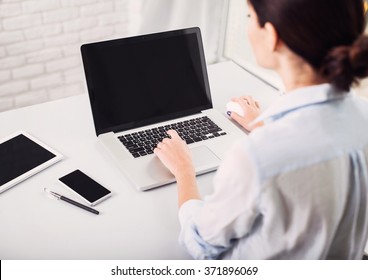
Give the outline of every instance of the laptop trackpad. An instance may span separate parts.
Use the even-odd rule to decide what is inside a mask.
[[[190,150],[192,154],[193,163],[196,174],[200,174],[209,171],[215,170],[219,165],[221,160],[208,148],[205,146],[197,146],[199,147],[191,148]],[[163,165],[156,155],[150,162],[148,168],[151,177],[156,177],[156,180],[159,180],[163,178],[174,178],[174,177],[167,168]]]
[[[218,167],[219,163],[220,165],[220,160],[208,147],[204,146],[199,146],[191,149],[193,162],[195,169],[197,174],[212,170],[213,170]]]
[[[160,161],[157,156],[153,156],[147,161],[136,160],[128,162],[131,163],[125,167],[126,174],[132,179],[135,184],[140,190],[144,190],[148,189],[176,181],[174,177],[170,172]],[[208,147],[204,146],[199,146],[189,149],[191,150],[193,162],[197,175],[214,170],[219,166],[220,160]],[[141,173],[143,169],[145,172]]]
[[[219,166],[220,160],[208,147],[204,146],[200,146],[189,149],[191,150],[193,163],[197,175],[208,171],[214,170]],[[147,169],[150,177],[156,180],[160,180],[164,178],[169,179],[174,179],[174,177],[167,168],[163,165],[159,159],[155,155],[149,163],[149,167]]]

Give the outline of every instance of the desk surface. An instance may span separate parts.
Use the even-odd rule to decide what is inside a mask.
[[[144,192],[139,192],[134,189],[115,165],[98,141],[94,131],[93,123],[87,95],[78,95],[70,98],[0,113],[0,138],[19,130],[27,131],[64,155],[64,159],[60,162],[10,189],[0,195],[0,259],[184,259],[189,257],[178,243],[179,225],[177,217],[177,196],[175,184],[170,185]],[[213,99],[214,107],[224,111],[225,103],[233,96],[262,92],[260,99],[265,103],[277,95],[273,90],[231,62],[209,66],[209,76]],[[77,200],[75,195],[57,182],[57,178],[77,168],[81,169],[112,191],[113,196],[95,207],[102,213],[97,216],[60,201],[51,200],[42,190],[46,187]],[[199,185],[202,195],[211,192],[211,180],[213,173],[199,176]]]
[[[60,162],[10,189],[0,195],[0,259],[186,259],[191,257],[178,244],[179,225],[177,217],[177,196],[175,184],[170,185],[144,192],[140,192],[134,189],[112,161],[98,141],[95,134],[87,95],[79,95],[69,98],[6,112],[0,114],[0,138],[19,130],[27,131],[64,155],[64,159]],[[254,95],[266,108],[277,96],[277,92],[231,62],[209,66],[208,70],[214,106],[223,112],[225,104],[231,97],[246,94]],[[45,187],[75,199],[74,195],[57,182],[58,178],[77,168],[87,173],[112,191],[113,196],[95,207],[102,213],[97,216],[60,201],[51,200],[43,191]],[[198,183],[201,194],[206,195],[212,191],[211,182],[214,172],[199,176]]]

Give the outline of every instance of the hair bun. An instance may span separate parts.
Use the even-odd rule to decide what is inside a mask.
[[[362,35],[350,46],[342,46],[334,48],[329,52],[321,66],[321,73],[327,80],[338,88],[348,92],[353,84],[358,84],[359,80],[368,76],[368,36]]]
[[[355,41],[350,50],[350,59],[352,67],[355,77],[360,78],[364,78],[368,76],[368,36],[364,35],[362,35]]]

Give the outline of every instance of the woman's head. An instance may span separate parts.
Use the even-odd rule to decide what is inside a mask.
[[[368,37],[363,35],[365,24],[363,0],[247,0],[257,16],[259,26],[261,30],[273,28],[277,36],[290,50],[312,66],[315,71],[322,77],[339,88],[347,91],[358,78],[362,78],[368,75]]]

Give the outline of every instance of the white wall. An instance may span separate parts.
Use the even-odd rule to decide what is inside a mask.
[[[80,53],[80,45],[87,42],[123,37],[133,33],[138,26],[140,11],[140,0],[0,0],[0,111],[21,107],[86,92],[85,82]]]
[[[142,23],[139,29],[140,33],[152,33],[167,30],[179,29],[191,27],[198,27],[201,29],[203,45],[204,46],[206,61],[209,64],[218,62],[222,57],[222,50],[223,40],[226,24],[226,17],[228,9],[228,0],[143,0]]]
[[[155,0],[0,0],[0,112],[15,108],[39,103],[86,92],[86,87],[79,49],[81,44],[88,42],[122,37],[137,34],[141,21],[143,1],[151,3]],[[230,2],[230,9],[228,15],[228,24],[226,32],[226,40],[225,55],[240,64],[260,73],[268,73],[256,67],[247,39],[246,30],[247,22],[245,0],[225,0]],[[359,92],[368,96],[368,79]],[[227,17],[225,12],[222,16],[219,11],[214,18]],[[158,16],[162,16],[168,10],[162,9]],[[271,80],[275,78],[266,74]],[[217,0],[218,4],[225,1]],[[223,44],[218,42],[220,49]],[[215,40],[206,40],[210,42]]]

